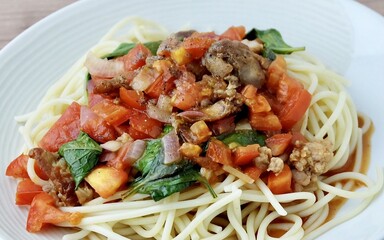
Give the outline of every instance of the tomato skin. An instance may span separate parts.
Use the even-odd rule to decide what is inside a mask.
[[[150,50],[146,47],[143,44],[139,43],[125,55],[116,59],[117,61],[121,61],[124,62],[124,69],[127,71],[132,71],[137,69],[145,65],[147,57],[153,56]]]
[[[100,143],[104,143],[108,141],[116,139],[118,135],[115,129],[110,125],[101,117],[99,116],[95,113],[89,108],[85,106],[81,106],[81,129],[91,137],[91,138]]]
[[[194,59],[200,59],[206,52],[209,48],[215,41],[215,39],[206,37],[204,36],[200,36],[197,34],[191,34],[193,35],[183,40],[182,45],[188,54]]]
[[[130,127],[139,132],[151,137],[151,138],[155,138],[157,137],[161,134],[163,127],[163,123],[149,117],[145,113],[136,111],[137,112],[133,114],[130,119]],[[141,137],[135,136],[130,136],[136,139],[142,139]]]
[[[16,205],[29,205],[33,202],[32,201],[35,196],[43,191],[41,186],[37,185],[29,179],[25,179],[21,181],[20,181],[17,186],[16,199]]]
[[[291,143],[292,139],[292,134],[290,133],[286,133],[284,134],[276,134],[266,139],[265,142],[268,148],[270,148],[272,152],[272,156],[278,156],[284,153],[285,151]]]
[[[291,184],[292,178],[292,173],[288,165],[284,163],[284,167],[282,171],[277,175],[276,176],[274,172],[269,172],[267,183],[268,188],[275,194],[281,194],[288,193],[292,192]]]
[[[51,152],[57,152],[62,144],[66,143],[75,139],[76,139],[80,131],[80,105],[74,101],[65,111],[62,116],[58,119],[48,131],[39,142],[39,146],[44,149]]]
[[[145,103],[144,105],[145,101],[144,93],[140,91],[133,90],[129,90],[123,87],[122,86],[119,90],[119,94],[120,98],[124,104],[135,109],[141,110],[145,110],[146,108]]]
[[[132,113],[133,112],[129,109],[121,105],[116,104],[111,101],[107,100],[103,100],[91,108],[93,112],[100,116],[111,125],[114,126],[118,126],[127,121],[130,117]]]
[[[216,139],[211,139],[211,141],[209,142],[207,151],[206,156],[212,160],[214,162],[219,163],[225,165],[233,165],[232,162],[232,153],[228,146],[226,145],[222,142]]]
[[[224,33],[220,35],[220,39],[227,39],[240,41],[244,38],[246,34],[246,30],[244,26],[231,26],[231,27],[227,29]]]
[[[9,164],[6,170],[6,176],[8,176],[16,178],[29,178],[29,176],[27,170],[27,166],[29,158],[29,156],[24,154],[21,154]],[[44,171],[38,166],[37,162],[35,162],[34,169],[37,175],[44,180],[48,180],[48,177]]]
[[[302,90],[299,90],[292,96],[291,97],[278,114],[283,129],[288,130],[290,129],[302,118],[309,107],[311,102],[312,95],[306,90],[304,89],[300,89]]]
[[[64,212],[59,209],[55,207],[55,199],[47,193],[43,192],[36,195],[33,200],[28,214],[27,223],[26,227],[27,231],[32,233],[40,231],[42,227],[46,224],[56,224],[68,221],[72,224],[75,225],[79,224],[83,216],[81,213],[77,212],[70,213],[68,212]]]
[[[252,145],[244,146],[240,146],[235,149],[233,159],[233,163],[238,166],[241,166],[246,165],[252,162],[252,160],[258,156],[259,156],[259,144],[250,144]]]

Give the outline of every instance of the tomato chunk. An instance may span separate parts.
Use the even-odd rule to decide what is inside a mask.
[[[159,136],[162,131],[163,125],[162,123],[156,120],[151,118],[146,114],[142,112],[137,112],[132,115],[130,121],[130,127],[137,131],[153,138],[155,138]],[[132,136],[131,137],[135,139],[139,139],[139,138]]]
[[[57,152],[62,144],[66,143],[75,139],[76,139],[80,131],[80,105],[74,101],[65,111],[63,114],[54,124],[43,137],[39,142],[39,146],[44,149],[51,152]]]
[[[187,53],[194,59],[200,59],[206,52],[215,40],[215,39],[197,35],[198,34],[191,34],[193,35],[185,39],[182,43],[182,45]]]
[[[95,113],[89,108],[85,106],[81,106],[81,129],[91,137],[91,138],[100,143],[104,143],[108,141],[113,140],[117,138],[117,133],[115,129],[110,125],[101,117]]]
[[[125,55],[116,59],[117,61],[121,61],[124,62],[124,68],[126,71],[130,71],[135,70],[145,65],[146,58],[152,56],[152,54],[150,50],[142,44],[138,44]]]
[[[287,133],[283,134],[276,134],[271,137],[267,138],[265,141],[266,145],[271,149],[273,157],[274,156],[278,156],[284,153],[287,148],[291,143],[292,138],[292,134],[290,133]]]
[[[123,170],[119,170],[112,167],[106,166],[101,166],[95,168],[85,179],[95,190],[101,197],[106,198],[111,196],[118,191],[119,188],[128,181],[128,174]]]
[[[21,154],[9,164],[6,170],[6,176],[8,176],[16,178],[29,178],[28,172],[27,171],[27,167],[29,156],[24,154]],[[34,168],[35,171],[38,176],[44,180],[45,180],[49,179],[45,172],[41,170],[37,163],[35,163]]]
[[[35,196],[43,191],[41,186],[37,185],[29,179],[25,179],[21,181],[20,181],[17,186],[16,199],[16,205],[29,205],[33,202],[32,201]]]
[[[243,172],[254,180],[256,181],[256,180],[260,178],[260,176],[263,172],[264,171],[259,168],[255,166],[247,166],[244,170],[243,168]]]
[[[270,190],[275,194],[281,194],[288,193],[292,192],[291,184],[292,178],[292,174],[291,170],[287,164],[284,164],[284,167],[282,171],[278,175],[274,175],[276,174],[272,172],[269,173],[268,178],[267,185]]]
[[[129,90],[123,87],[122,86],[119,90],[120,99],[122,100],[124,104],[135,109],[142,110],[146,110],[145,101],[144,93],[140,91],[133,90]]]
[[[278,131],[282,129],[282,126],[279,119],[276,115],[271,112],[266,112],[254,113],[250,112],[249,117],[249,122],[253,129],[265,131]]]
[[[248,164],[252,162],[252,160],[258,156],[259,156],[259,144],[250,144],[252,145],[244,146],[237,146],[234,152],[233,163],[236,165],[240,166]]]
[[[246,30],[244,26],[232,26],[229,28],[222,34],[220,36],[221,39],[225,39],[236,40],[240,41],[244,38],[246,34]]]
[[[68,212],[64,212],[59,209],[55,207],[55,199],[47,193],[43,192],[35,196],[31,204],[31,207],[29,211],[26,228],[28,232],[36,232],[40,231],[42,227],[46,224],[56,224],[68,221],[69,222],[74,225],[79,224],[83,216],[81,213],[77,212],[70,213]]]
[[[132,113],[132,111],[125,107],[121,105],[116,104],[108,100],[105,100],[100,102],[92,107],[92,111],[96,113],[96,114],[100,116],[111,125],[114,126],[118,126],[123,123],[127,121],[130,117]]]
[[[206,155],[208,157],[214,162],[219,163],[225,165],[232,165],[232,153],[228,146],[222,142],[216,139],[212,139],[209,143],[208,145],[208,149]]]

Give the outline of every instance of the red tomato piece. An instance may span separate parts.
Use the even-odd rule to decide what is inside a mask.
[[[130,120],[130,126],[137,131],[151,137],[151,138],[155,138],[159,136],[161,133],[163,128],[163,124],[157,120],[151,118],[146,115],[145,113],[137,111],[135,114],[133,114]],[[133,138],[138,139],[137,136],[132,136]]]
[[[76,139],[80,131],[80,105],[74,101],[65,111],[63,114],[54,124],[43,137],[39,142],[39,146],[44,149],[51,152],[57,152],[61,146],[63,144]]]
[[[200,59],[206,52],[209,48],[215,41],[215,39],[211,38],[194,35],[191,36],[187,38],[185,38],[181,45],[184,47],[184,48],[193,59]]]
[[[233,165],[232,162],[232,153],[228,146],[222,142],[216,139],[211,139],[211,141],[209,142],[207,151],[206,156],[210,158],[213,162],[219,163],[225,165]]]
[[[259,156],[259,144],[252,144],[247,146],[242,146],[236,147],[235,152],[234,150],[233,162],[235,165],[240,166],[246,165],[252,162],[255,157]]]
[[[260,178],[260,176],[263,172],[264,171],[255,166],[247,166],[243,171],[243,172],[254,180],[256,181],[256,180]]]
[[[132,141],[130,141],[126,143],[116,152],[115,151],[115,156],[112,158],[107,162],[107,166],[109,166],[119,170],[127,170],[131,165],[131,163],[127,160],[126,159],[126,155],[132,144]]]
[[[26,228],[28,232],[36,232],[40,231],[43,226],[47,224],[58,224],[67,221],[74,225],[79,224],[83,216],[81,213],[77,212],[70,213],[68,212],[64,212],[59,209],[55,207],[55,199],[47,193],[43,192],[36,195],[31,203],[31,207],[29,211]]]
[[[20,181],[17,186],[16,199],[16,205],[29,205],[33,202],[32,201],[35,196],[43,191],[41,186],[37,185],[29,179],[25,179],[21,181]]]
[[[117,134],[116,130],[106,121],[101,117],[95,113],[89,108],[85,106],[81,106],[81,129],[91,137],[91,138],[100,143],[104,143],[108,141],[116,139],[118,135]]]
[[[29,157],[28,155],[22,154],[21,154],[9,164],[6,170],[6,176],[10,176],[16,178],[29,178],[29,176],[27,170],[27,165]],[[41,178],[45,180],[49,179],[45,172],[41,170],[41,169],[36,162],[34,168],[34,169],[37,175]]]
[[[124,104],[135,109],[141,110],[145,110],[146,108],[145,102],[146,102],[143,92],[134,90],[129,90],[123,87],[122,86],[119,90],[120,99],[121,99]]]
[[[153,56],[150,50],[142,44],[138,44],[125,55],[116,59],[117,61],[121,61],[124,62],[124,67],[126,71],[132,71],[137,69],[145,65],[147,57]]]
[[[264,131],[278,131],[282,129],[282,126],[277,116],[271,112],[266,112],[254,113],[250,112],[249,117],[249,122],[253,129]]]
[[[201,100],[202,96],[201,93],[201,89],[198,84],[195,83],[195,78],[192,73],[187,72],[183,72],[183,73],[182,77],[178,80],[176,82],[176,90],[175,90],[171,100],[172,107],[173,106],[182,110],[187,110],[193,107],[198,104]]]
[[[223,39],[237,40],[240,41],[244,38],[246,34],[246,30],[244,26],[231,26],[231,27],[227,29],[224,33],[220,35],[220,38]]]
[[[268,148],[270,148],[273,156],[278,156],[284,153],[287,148],[291,143],[292,138],[292,134],[290,133],[287,133],[283,134],[276,134],[266,139],[265,142]]]
[[[268,188],[275,194],[281,194],[288,193],[292,192],[291,184],[292,178],[292,174],[291,170],[287,164],[284,164],[284,167],[282,171],[277,176],[274,172],[269,172],[267,183]]]
[[[129,109],[121,105],[116,104],[108,100],[105,100],[100,102],[92,107],[92,111],[96,113],[96,114],[100,116],[111,125],[114,126],[118,126],[127,121],[130,117],[132,113],[133,112]]]

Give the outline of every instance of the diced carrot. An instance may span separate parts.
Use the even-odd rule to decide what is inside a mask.
[[[255,157],[259,156],[259,144],[253,144],[245,146],[240,146],[236,147],[233,156],[233,161],[234,165],[241,166],[249,164]]]
[[[270,172],[268,176],[267,185],[270,190],[275,194],[281,194],[288,193],[292,192],[291,184],[292,178],[292,174],[291,170],[287,164],[284,164],[284,167],[282,171],[277,176],[274,172]]]
[[[228,146],[222,142],[216,139],[211,139],[208,145],[208,149],[206,155],[208,157],[213,161],[224,165],[232,165],[232,153]]]
[[[284,153],[284,152],[291,143],[292,138],[292,134],[290,133],[286,133],[284,134],[276,134],[270,137],[265,140],[266,145],[271,149],[273,157],[274,156],[278,156]]]

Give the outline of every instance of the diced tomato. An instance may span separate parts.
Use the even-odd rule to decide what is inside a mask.
[[[182,110],[187,110],[193,107],[198,104],[201,100],[202,96],[201,95],[201,89],[198,84],[195,83],[195,79],[192,73],[187,72],[183,72],[183,76],[178,80],[176,82],[176,91],[175,89],[174,94],[172,97],[171,102],[172,106],[173,106]]]
[[[137,131],[145,134],[153,138],[155,138],[159,136],[162,131],[163,125],[162,123],[156,120],[149,117],[145,113],[136,111],[136,113],[131,116],[130,122],[130,126],[136,130]],[[133,136],[130,136],[136,139],[138,139]]]
[[[232,153],[228,146],[222,142],[216,139],[211,139],[208,145],[208,147],[206,155],[208,157],[213,161],[224,165],[232,165]]]
[[[92,80],[88,81],[87,87],[88,97],[88,106],[91,107],[92,107],[98,103],[106,99],[110,99],[111,100],[109,96],[104,94],[102,94],[94,93],[95,81],[95,80],[93,77]]]
[[[128,142],[123,144],[123,146],[119,148],[120,149],[116,152],[114,157],[108,160],[110,161],[107,162],[107,166],[113,167],[113,168],[121,170],[127,170],[131,165],[131,163],[126,159],[126,155],[132,144],[132,140]]]
[[[270,148],[273,156],[278,156],[284,153],[287,148],[291,143],[292,138],[292,134],[290,133],[287,133],[283,134],[276,134],[266,139],[265,142],[268,148]]]
[[[212,123],[211,129],[215,135],[219,135],[223,133],[230,132],[234,131],[236,126],[235,123],[235,115],[233,115],[226,118],[221,119],[213,122]]]
[[[28,159],[29,159],[28,155],[22,154],[21,154],[9,164],[6,170],[6,176],[10,176],[16,178],[29,178],[28,172],[27,171],[27,167]],[[40,167],[35,163],[34,169],[37,175],[44,180],[47,180],[48,178],[44,171],[42,171]]]
[[[163,80],[163,75],[160,75],[145,91],[146,94],[152,98],[157,98],[162,94],[165,82]]]
[[[242,95],[247,99],[252,99],[256,96],[257,92],[257,88],[254,86],[250,84],[249,84],[245,86],[241,92]]]
[[[264,171],[259,168],[255,166],[247,166],[247,168],[246,166],[244,170],[243,168],[243,172],[254,180],[256,181],[256,180],[260,178],[260,176],[263,172]]]
[[[92,111],[96,113],[96,114],[100,116],[111,125],[113,126],[117,126],[127,121],[130,117],[132,113],[132,111],[125,107],[121,105],[116,104],[108,100],[104,100],[92,107]]]
[[[175,85],[174,82],[175,78],[174,73],[171,72],[171,70],[174,66],[170,60],[158,60],[153,63],[153,67],[159,72],[161,73],[161,76],[154,81],[149,88],[145,91],[147,95],[148,95],[153,98],[157,98],[162,94],[168,94],[173,90]]]
[[[41,186],[37,185],[29,179],[25,179],[21,181],[20,181],[17,186],[16,199],[16,205],[29,205],[33,202],[32,201],[35,196],[43,191]]]
[[[290,97],[286,104],[282,107],[280,113],[279,111],[278,116],[282,125],[283,129],[289,130],[290,129],[302,118],[310,105],[312,96],[311,95],[307,90],[303,89],[299,90]]]
[[[135,70],[145,65],[147,57],[153,56],[150,50],[142,44],[138,44],[125,55],[116,59],[118,61],[123,61],[124,63],[124,67],[126,71],[130,71]]]
[[[118,136],[116,130],[106,121],[100,116],[95,113],[89,108],[85,106],[81,106],[81,129],[91,137],[91,138],[100,143],[104,143],[111,140],[115,140]]]
[[[146,110],[145,101],[144,93],[140,91],[130,90],[127,89],[123,87],[121,87],[119,91],[120,98],[123,102],[125,104],[130,107],[141,110]]]
[[[181,45],[183,46],[186,51],[192,59],[200,59],[206,52],[215,40],[215,39],[202,36],[198,36],[193,34],[193,35],[187,38],[185,38]]]
[[[242,90],[241,94],[244,96],[245,100],[245,104],[249,107],[251,112],[254,113],[267,112],[271,111],[271,107],[267,99],[262,95],[257,93],[257,88],[252,85],[248,85]]]
[[[244,26],[231,26],[231,27],[227,29],[224,33],[220,35],[220,38],[223,39],[237,40],[240,41],[244,38],[246,34],[246,30]]]
[[[71,213],[69,212],[64,212],[59,209],[55,207],[55,199],[47,193],[43,192],[35,196],[31,204],[31,207],[29,211],[26,228],[28,232],[36,232],[40,231],[42,227],[46,224],[57,224],[68,221],[70,223],[74,225],[78,225],[83,217],[83,214],[76,212]]]
[[[253,144],[245,146],[240,146],[236,147],[233,156],[233,163],[238,166],[241,166],[246,165],[252,162],[252,160],[258,156],[259,156],[259,144]]]
[[[130,126],[127,128],[127,132],[134,140],[141,139],[146,139],[151,138],[151,136],[143,132],[139,131],[134,128]]]
[[[128,181],[128,174],[123,170],[119,170],[112,167],[106,166],[100,166],[93,169],[91,173],[89,173],[85,179],[100,196],[104,198],[108,198],[118,191],[119,188]]]
[[[291,143],[293,145],[298,141],[300,141],[304,143],[308,141],[307,140],[304,135],[299,132],[292,132],[292,136]]]
[[[292,174],[291,170],[287,164],[284,164],[284,167],[282,171],[277,176],[274,172],[270,172],[268,176],[267,187],[275,194],[281,194],[288,193],[292,192],[291,184],[292,178]]]
[[[254,113],[250,112],[249,117],[249,122],[253,129],[264,131],[278,131],[282,129],[282,126],[277,116],[271,112],[266,112]]]
[[[65,111],[63,114],[54,124],[43,137],[39,142],[39,146],[44,149],[51,152],[57,152],[62,144],[66,143],[75,139],[76,139],[80,131],[80,105],[74,101]]]

